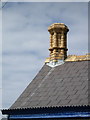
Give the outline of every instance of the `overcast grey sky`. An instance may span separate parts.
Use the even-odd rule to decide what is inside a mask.
[[[42,0],[44,1],[40,0],[2,0],[0,1],[7,2],[5,1],[12,2],[88,2],[90,0]]]
[[[35,3],[29,2],[11,2],[13,3],[8,2],[2,11],[2,35],[3,45],[2,43],[3,51],[3,75],[2,73],[3,79],[3,108],[7,108],[11,106],[12,104],[22,92],[35,76],[43,65],[44,65],[45,58],[49,56],[49,50],[48,52],[49,44],[49,34],[47,30],[49,25],[56,22],[61,23],[65,23],[68,27],[70,30],[68,34],[68,54],[74,54],[79,55],[86,54],[88,51],[88,3],[84,2],[74,2],[76,3],[70,2],[66,2],[62,3],[62,2],[55,3],[48,2],[44,3],[36,2]]]

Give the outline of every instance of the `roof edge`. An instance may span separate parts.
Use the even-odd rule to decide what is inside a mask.
[[[77,111],[75,112],[80,111],[85,111],[83,112],[88,111],[90,112],[90,105],[83,105],[81,106],[64,106],[60,107],[62,106],[58,106],[54,107],[56,106],[48,107],[38,107],[28,108],[24,108],[10,109],[4,109],[2,110],[2,114],[13,114],[17,113],[18,115],[19,112],[24,113],[26,111],[29,111],[30,114],[30,110],[32,114],[32,112],[36,112],[40,111],[40,113],[45,111],[48,112],[49,111],[50,112],[54,111],[58,111],[58,110],[62,112],[69,111],[75,111],[73,112]],[[27,113],[28,113],[29,112],[27,112]]]

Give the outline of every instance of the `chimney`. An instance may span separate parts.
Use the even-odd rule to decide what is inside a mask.
[[[67,33],[69,30],[67,26],[65,24],[61,23],[55,23],[51,25],[48,27],[49,34],[50,32],[50,49],[49,47],[50,54],[49,61],[56,62],[58,62],[58,60],[65,60],[67,57],[67,49],[68,51],[67,46]]]

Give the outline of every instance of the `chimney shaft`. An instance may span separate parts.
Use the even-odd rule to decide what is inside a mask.
[[[67,57],[67,49],[68,51],[67,46],[67,33],[69,30],[67,26],[65,24],[61,23],[56,23],[52,24],[51,26],[49,26],[48,30],[50,34],[50,49],[49,47],[50,55],[50,61],[57,62],[59,60],[65,60]]]

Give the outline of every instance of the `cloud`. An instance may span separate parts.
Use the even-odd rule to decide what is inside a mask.
[[[72,3],[74,2],[68,3],[69,2],[65,3],[64,2],[60,3],[55,2],[55,3],[48,2],[44,3],[38,2],[24,2],[26,3],[20,2],[22,3],[14,2],[8,2],[2,11],[3,15],[2,17],[3,23],[3,30],[2,34],[3,40],[3,88],[3,107],[6,108],[10,106],[16,99],[21,93],[24,89],[31,81],[39,70],[43,66],[45,58],[49,56],[49,50],[48,52],[49,44],[49,34],[47,30],[49,25],[50,25],[55,22],[59,22],[64,23],[68,26],[70,30],[68,34],[68,47],[69,51],[68,54],[79,54],[79,55],[87,53],[88,49],[87,50],[88,42],[88,3]]]
[[[0,110],[2,107],[2,12],[0,10]],[[0,112],[0,120],[1,118],[1,110]],[[0,6],[1,8],[1,4],[0,2]]]
[[[43,0],[43,2],[88,2],[88,0]],[[12,0],[14,1],[10,0],[0,0],[3,2],[8,2],[6,1],[13,2],[42,2],[42,0]]]

